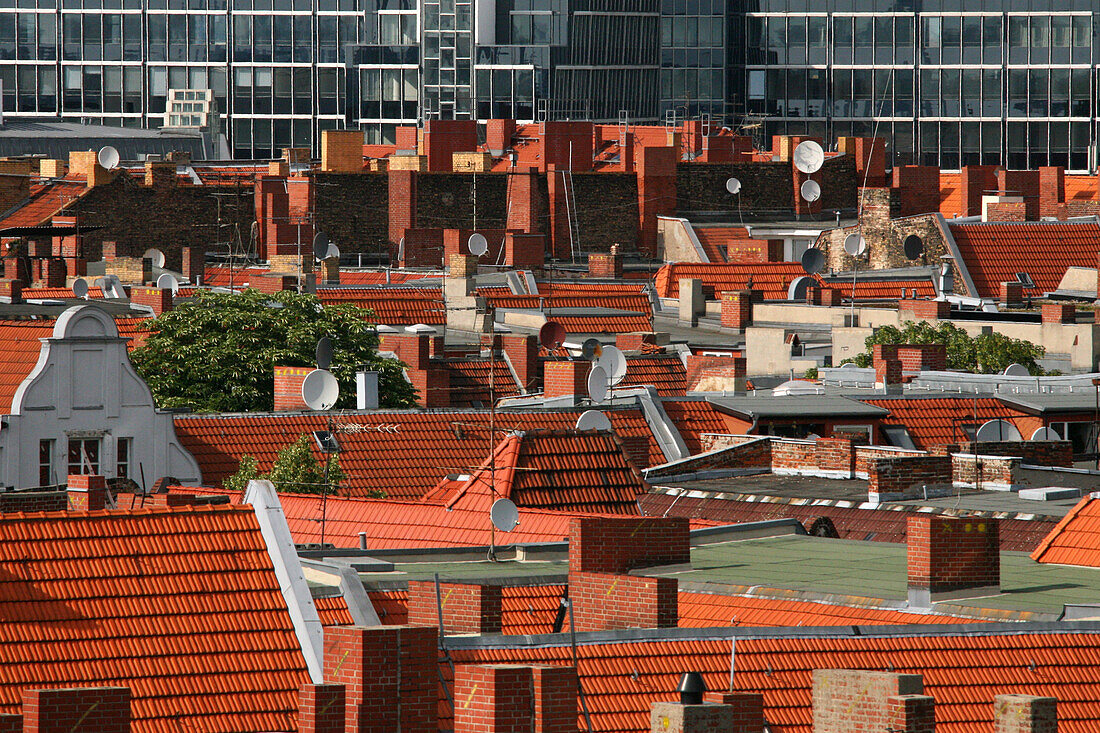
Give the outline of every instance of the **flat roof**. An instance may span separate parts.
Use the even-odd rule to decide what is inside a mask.
[[[823,394],[825,395],[803,395],[784,397],[750,395],[742,396],[727,396],[711,398],[708,401],[720,410],[744,416],[751,419],[765,417],[811,418],[825,418],[837,416],[877,418],[884,417],[890,413],[887,409],[838,395]]]

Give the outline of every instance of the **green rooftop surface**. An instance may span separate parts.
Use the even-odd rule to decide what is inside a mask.
[[[856,541],[789,535],[701,546],[692,549],[692,569],[687,571],[647,572],[643,574],[676,577],[683,583],[750,586],[795,590],[824,595],[842,595],[903,601],[907,599],[906,546],[902,544]],[[1001,552],[1001,594],[945,601],[935,605],[947,611],[946,605],[968,608],[1060,614],[1065,603],[1100,603],[1100,569],[1070,567],[1036,563],[1024,553]]]

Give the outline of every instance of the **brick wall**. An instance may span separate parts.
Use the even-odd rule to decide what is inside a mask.
[[[388,174],[388,237],[395,257],[398,252],[398,242],[407,235],[405,230],[416,227],[417,217],[417,192],[418,174],[414,171],[402,171],[390,170]],[[405,241],[406,258],[411,242]]]
[[[1072,444],[1068,441],[1026,441],[985,442],[971,442],[959,444],[959,451],[984,456],[1017,456],[1022,459],[1022,463],[1031,465],[1051,466],[1073,468],[1073,459]]]
[[[0,493],[0,513],[19,512],[62,511],[68,508],[69,497],[66,491],[12,491]]]
[[[946,347],[941,344],[935,344],[903,345],[899,344],[896,351],[897,357],[900,360],[903,372],[917,372],[925,370],[941,371],[946,369]]]
[[[868,500],[873,503],[911,498],[923,497],[926,489],[929,497],[945,495],[952,488],[952,462],[948,456],[907,455],[884,458],[879,458],[867,461],[868,484]]]
[[[315,172],[313,176],[315,183],[314,190],[315,221],[318,230],[326,233],[331,241],[337,243],[343,254],[390,252],[389,211],[390,186],[387,173],[368,173],[346,174]],[[399,238],[391,240],[396,244]]]
[[[889,447],[869,446],[860,446],[856,448],[855,473],[857,477],[868,478],[871,462],[881,458],[893,458],[901,456],[919,456],[928,455],[923,451],[919,451]]]
[[[1021,222],[1028,221],[1027,203],[1022,201],[999,201],[986,204],[984,214],[985,220],[992,222]]]
[[[542,375],[542,366],[538,352],[538,339],[533,335],[519,335],[505,334],[502,339],[502,347],[517,377],[522,388],[527,391],[536,392],[541,389],[543,380]]]
[[[747,730],[760,730],[759,725],[755,729],[738,727],[732,706],[716,704],[683,704],[679,702],[656,701],[652,703],[650,719],[650,733],[715,733],[720,731],[727,733],[740,733]]]
[[[99,510],[107,507],[107,492],[105,476],[92,474],[78,475],[73,474],[67,477],[68,510]]]
[[[591,369],[591,363],[583,360],[571,361],[550,361],[543,364],[544,379],[544,396],[549,397],[556,397],[573,395],[579,399],[588,395],[587,382],[588,375]]]
[[[933,594],[1000,586],[998,520],[981,518],[918,515],[907,518],[908,583],[910,591],[917,590]]]
[[[324,130],[321,135],[321,170],[327,172],[353,173],[361,171],[363,166],[363,155],[364,135],[361,130]]]
[[[993,708],[994,716],[993,733],[1057,733],[1057,699],[1052,697],[1040,697],[1024,695],[999,695],[994,698]]]
[[[523,171],[514,171],[508,174],[507,183],[507,215],[506,228],[527,233],[543,233],[547,231],[544,219],[547,204],[545,181],[538,175],[536,167]]]
[[[132,287],[130,294],[131,304],[146,306],[152,308],[154,315],[158,316],[173,309],[173,292],[171,288],[148,287]]]
[[[633,628],[675,628],[678,623],[678,581],[674,578],[658,578],[594,572],[569,572],[569,597],[573,607],[573,628],[577,631],[594,631]]]
[[[752,291],[748,290],[723,292],[721,296],[721,327],[741,330],[752,325],[753,312]]]
[[[763,733],[764,729],[763,697],[762,693],[745,692],[709,692],[704,694],[704,702],[732,707],[732,730],[738,733]]]
[[[442,604],[443,634],[476,634],[501,632],[502,604],[502,588],[498,585],[459,583],[440,583],[438,601]],[[431,581],[408,581],[408,622],[413,625],[434,625],[438,623],[439,613],[435,583]]]
[[[643,147],[638,152],[636,164],[637,178],[638,226],[638,251],[645,256],[654,257],[657,253],[657,217],[675,214],[677,207],[677,162],[679,158],[679,150],[672,147]]]
[[[909,165],[893,167],[893,187],[899,191],[899,215],[904,217],[920,214],[938,212],[940,204],[940,172],[939,167]]]
[[[579,517],[571,519],[569,543],[569,567],[571,573],[626,573],[633,569],[655,566],[690,563],[689,523],[686,518],[669,517],[659,518],[631,518]]]
[[[345,733],[346,694],[344,685],[332,684],[305,684],[300,687],[299,696],[298,733]]]
[[[123,687],[97,687],[93,688],[52,689],[31,689],[22,691],[23,732],[28,733],[128,733],[130,729],[130,689]]]
[[[813,733],[852,733],[856,731],[871,733],[885,733],[889,731],[902,731],[906,733],[927,733],[920,729],[896,728],[898,698],[924,695],[921,675],[856,670],[820,669],[813,672],[812,698]]]
[[[876,373],[876,384],[886,386],[897,385],[901,383],[903,379],[902,361],[898,357],[898,345],[875,344],[872,348],[872,363]]]
[[[474,189],[476,180],[477,229],[505,229],[507,221],[507,189],[510,176],[502,173],[488,173],[475,175],[464,173],[425,173],[416,176],[416,201],[415,226],[429,228],[460,229],[474,229]]]
[[[950,303],[946,301],[939,301],[923,299],[904,299],[899,301],[899,317],[904,321],[909,320],[918,321],[947,319],[950,315]]]
[[[990,489],[1005,490],[1014,486],[1016,472],[1021,462],[1019,458],[1006,456],[986,456],[956,453],[951,455],[953,484]]]
[[[346,692],[346,712],[347,730],[359,733],[438,733],[438,633],[436,628],[401,625],[368,627],[327,627],[324,636],[324,679],[326,683],[344,685]]]
[[[1076,305],[1073,303],[1043,303],[1041,307],[1041,313],[1042,323],[1061,324],[1076,323]]]
[[[578,686],[575,668],[562,666],[474,665],[460,665],[455,668],[454,687],[454,733],[576,733]]]
[[[302,396],[302,384],[306,376],[313,370],[309,367],[275,366],[274,371],[274,411],[295,410],[306,410],[310,409],[306,404]]]

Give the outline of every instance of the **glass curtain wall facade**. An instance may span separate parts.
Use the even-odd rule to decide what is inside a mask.
[[[831,140],[844,135],[877,135],[887,139],[890,164],[920,163],[952,169],[971,164],[995,164],[1021,169],[1056,164],[1075,171],[1095,170],[1096,108],[1097,31],[1100,12],[1092,0],[830,0],[821,3],[804,0],[749,0],[731,20],[734,30],[744,34],[743,58],[730,60],[734,76],[744,74],[744,98],[733,102],[734,114],[761,132],[764,141],[774,134],[812,134]]]
[[[651,123],[709,116],[712,121],[754,134],[765,145],[773,134],[878,135],[888,139],[890,163],[934,163],[948,169],[976,163],[1028,167],[1059,164],[1076,171],[1096,169],[1100,9],[1094,0],[0,0],[0,80],[5,115],[56,116],[100,125],[161,126],[169,88],[212,89],[235,155],[265,158],[288,146],[316,146],[322,129],[362,126],[369,142],[392,142],[396,126],[429,118],[586,119]]]

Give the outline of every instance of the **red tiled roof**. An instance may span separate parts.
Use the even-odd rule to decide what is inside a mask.
[[[999,297],[1001,281],[1015,281],[1017,272],[1027,272],[1036,286],[1035,295],[1056,290],[1067,269],[1072,266],[1096,268],[1100,238],[1100,225],[1095,222],[1032,222],[1028,223],[989,223],[951,224],[950,229],[980,297]]]
[[[348,609],[346,599],[341,595],[313,599],[315,607],[319,615],[322,625],[326,627],[331,626],[353,625],[354,621]]]
[[[42,288],[27,288],[22,290],[22,297],[25,299],[71,299],[75,297],[71,288]],[[97,287],[89,287],[87,297],[91,299],[102,299],[104,296],[101,288]]]
[[[0,414],[10,414],[13,397],[19,386],[37,363],[42,345],[39,339],[52,336],[54,323],[53,319],[29,321],[0,321]]]
[[[23,226],[40,226],[46,223],[61,210],[82,197],[90,190],[83,179],[65,179],[45,184],[33,191],[30,196],[0,222],[0,228]]]
[[[701,400],[666,400],[661,401],[662,407],[679,432],[692,455],[703,452],[700,436],[705,433],[727,433],[730,429],[726,416],[708,402]]]
[[[913,289],[917,290],[918,297],[927,298],[937,298],[935,287],[930,278],[911,280],[873,280],[860,277],[855,286],[854,292],[857,300],[897,300],[903,297],[909,298]],[[836,279],[827,281],[824,286],[834,290],[839,290],[844,298],[852,298],[853,285],[851,280]]]
[[[799,262],[759,263],[670,263],[661,267],[656,276],[656,289],[660,298],[678,298],[679,279],[690,278],[702,280],[705,293],[717,299],[722,292],[747,289],[750,277],[753,283],[753,289],[762,292],[765,300],[786,300],[790,283],[795,279],[807,275]]]
[[[948,220],[957,216],[965,216],[967,212],[963,211],[963,199],[961,187],[961,173],[948,173],[940,172],[940,206],[939,210]]]
[[[847,506],[836,506],[827,501],[773,499],[762,501],[755,497],[735,498],[706,498],[674,495],[663,493],[649,493],[638,500],[645,516],[678,516],[726,524],[732,524],[790,518],[797,519],[809,533],[818,520],[826,519],[831,522],[840,539],[902,543],[906,541],[907,520],[911,513],[893,508],[871,509]],[[1030,552],[1055,525],[1055,521],[1041,518],[1023,519],[1013,517],[1000,519],[999,532],[1002,550]]]
[[[882,669],[923,675],[924,693],[935,698],[937,733],[983,733],[992,729],[993,697],[1009,693],[1057,697],[1060,732],[1081,733],[1093,731],[1100,716],[1100,689],[1093,660],[1100,658],[1100,633],[1012,628],[967,624],[954,633],[952,627],[913,627],[903,633],[875,635],[873,627],[860,626],[861,635],[825,636],[808,631],[803,634],[761,632],[736,638],[736,690],[763,692],[765,717],[775,733],[810,733],[812,728],[811,696],[812,674],[815,669]],[[578,669],[595,733],[631,733],[648,729],[653,701],[676,699],[676,687],[684,670],[700,670],[708,690],[729,689],[732,638],[736,629],[726,634],[701,633],[698,637],[661,638],[651,635],[590,643],[578,636]],[[557,640],[517,644],[510,639],[507,647],[452,647],[449,652],[456,664],[572,664],[572,652],[567,636]]]
[[[342,287],[338,288],[318,287],[316,295],[323,304],[351,304],[372,310],[374,315],[368,319],[373,323],[405,326],[418,324],[441,325],[446,324],[446,307],[443,300],[441,288],[416,288]]]
[[[382,490],[390,497],[419,497],[434,487],[447,473],[467,473],[480,464],[487,454],[489,413],[485,411],[443,411],[435,412],[381,412],[340,417],[341,467],[347,476],[341,490],[350,496],[365,495],[368,491]],[[278,450],[297,439],[300,434],[324,428],[327,418],[322,414],[259,414],[244,416],[182,415],[176,417],[176,434],[198,462],[205,484],[219,485],[225,477],[237,472],[240,458],[246,454],[257,458],[260,471],[269,471]],[[523,411],[497,413],[496,428],[503,430],[560,429],[573,427],[580,411]],[[666,462],[640,410],[607,410],[607,414],[620,437],[645,436],[649,442],[650,466]]]
[[[539,295],[515,295],[507,288],[494,287],[478,289],[478,294],[486,298],[493,308],[502,308],[543,310],[549,320],[557,321],[570,333],[625,333],[652,330],[652,308],[649,298],[638,287],[627,284],[608,292],[599,287],[583,288],[573,283],[560,287],[558,283],[542,283]],[[577,309],[582,308],[599,308],[621,312],[608,314],[588,315],[573,313],[556,313],[554,309]]]
[[[426,501],[435,501],[452,508],[468,502],[476,496],[489,505],[497,497],[511,499],[517,506],[553,510],[638,515],[637,498],[649,490],[638,471],[623,452],[621,442],[610,432],[534,431],[508,435],[497,444],[493,463],[488,459],[467,479],[457,485],[446,481],[424,497]]]
[[[643,354],[627,356],[627,373],[618,387],[622,388],[641,385],[654,386],[660,396],[683,396],[687,388],[687,372],[682,360],[675,354]]]
[[[559,605],[566,586],[561,584],[502,587],[502,612],[501,625],[503,634],[540,634],[551,633]],[[407,624],[408,613],[407,609],[408,593],[406,589],[394,590],[368,590],[368,595],[383,625]],[[567,618],[563,628],[569,628]]]
[[[679,627],[709,628],[728,626],[752,627],[841,626],[856,624],[933,624],[960,623],[961,619],[951,616],[914,613],[871,607],[849,606],[828,603],[681,591],[678,595]]]
[[[631,333],[652,330],[652,320],[650,316],[643,314],[620,314],[582,315],[562,315],[555,313],[549,313],[550,319],[561,324],[567,334],[610,334]]]
[[[747,229],[739,226],[694,226],[693,228],[700,243],[710,262],[715,263],[729,262],[728,247],[731,242],[753,241]],[[763,245],[767,242],[759,242]]]
[[[368,596],[383,625],[402,625],[407,624],[408,616],[407,606],[408,602],[408,592],[406,588],[397,590],[376,590],[368,591]]]
[[[234,287],[241,287],[253,276],[266,274],[269,270],[265,267],[236,267],[232,268],[225,266],[205,266],[202,283],[207,286],[218,287],[228,287],[232,281]]]
[[[1031,554],[1031,558],[1037,562],[1092,567],[1100,567],[1100,494],[1092,493],[1083,497],[1061,521],[1056,525]]]
[[[254,513],[249,508],[191,507],[184,509],[146,509],[127,512],[71,512],[0,515],[0,614],[4,629],[0,662],[0,714],[19,714],[21,688],[120,685],[131,688],[133,725],[135,733],[177,733],[181,730],[296,730],[298,689],[310,676]]]
[[[964,442],[968,439],[961,426],[971,426],[975,429],[987,420],[998,418],[1013,423],[1024,437],[1028,437],[1034,429],[1041,426],[1041,422],[1018,410],[1008,407],[996,398],[951,397],[933,398],[896,398],[868,399],[863,401],[889,410],[890,414],[882,419],[883,424],[896,424],[906,427],[917,448],[925,450],[933,446]]]
[[[450,372],[449,392],[452,407],[489,407],[493,402],[490,391],[490,374],[492,371],[492,392],[497,400],[519,394],[519,387],[507,363],[502,359],[493,360],[491,366],[488,359],[473,358],[469,359],[448,359],[440,363]]]

